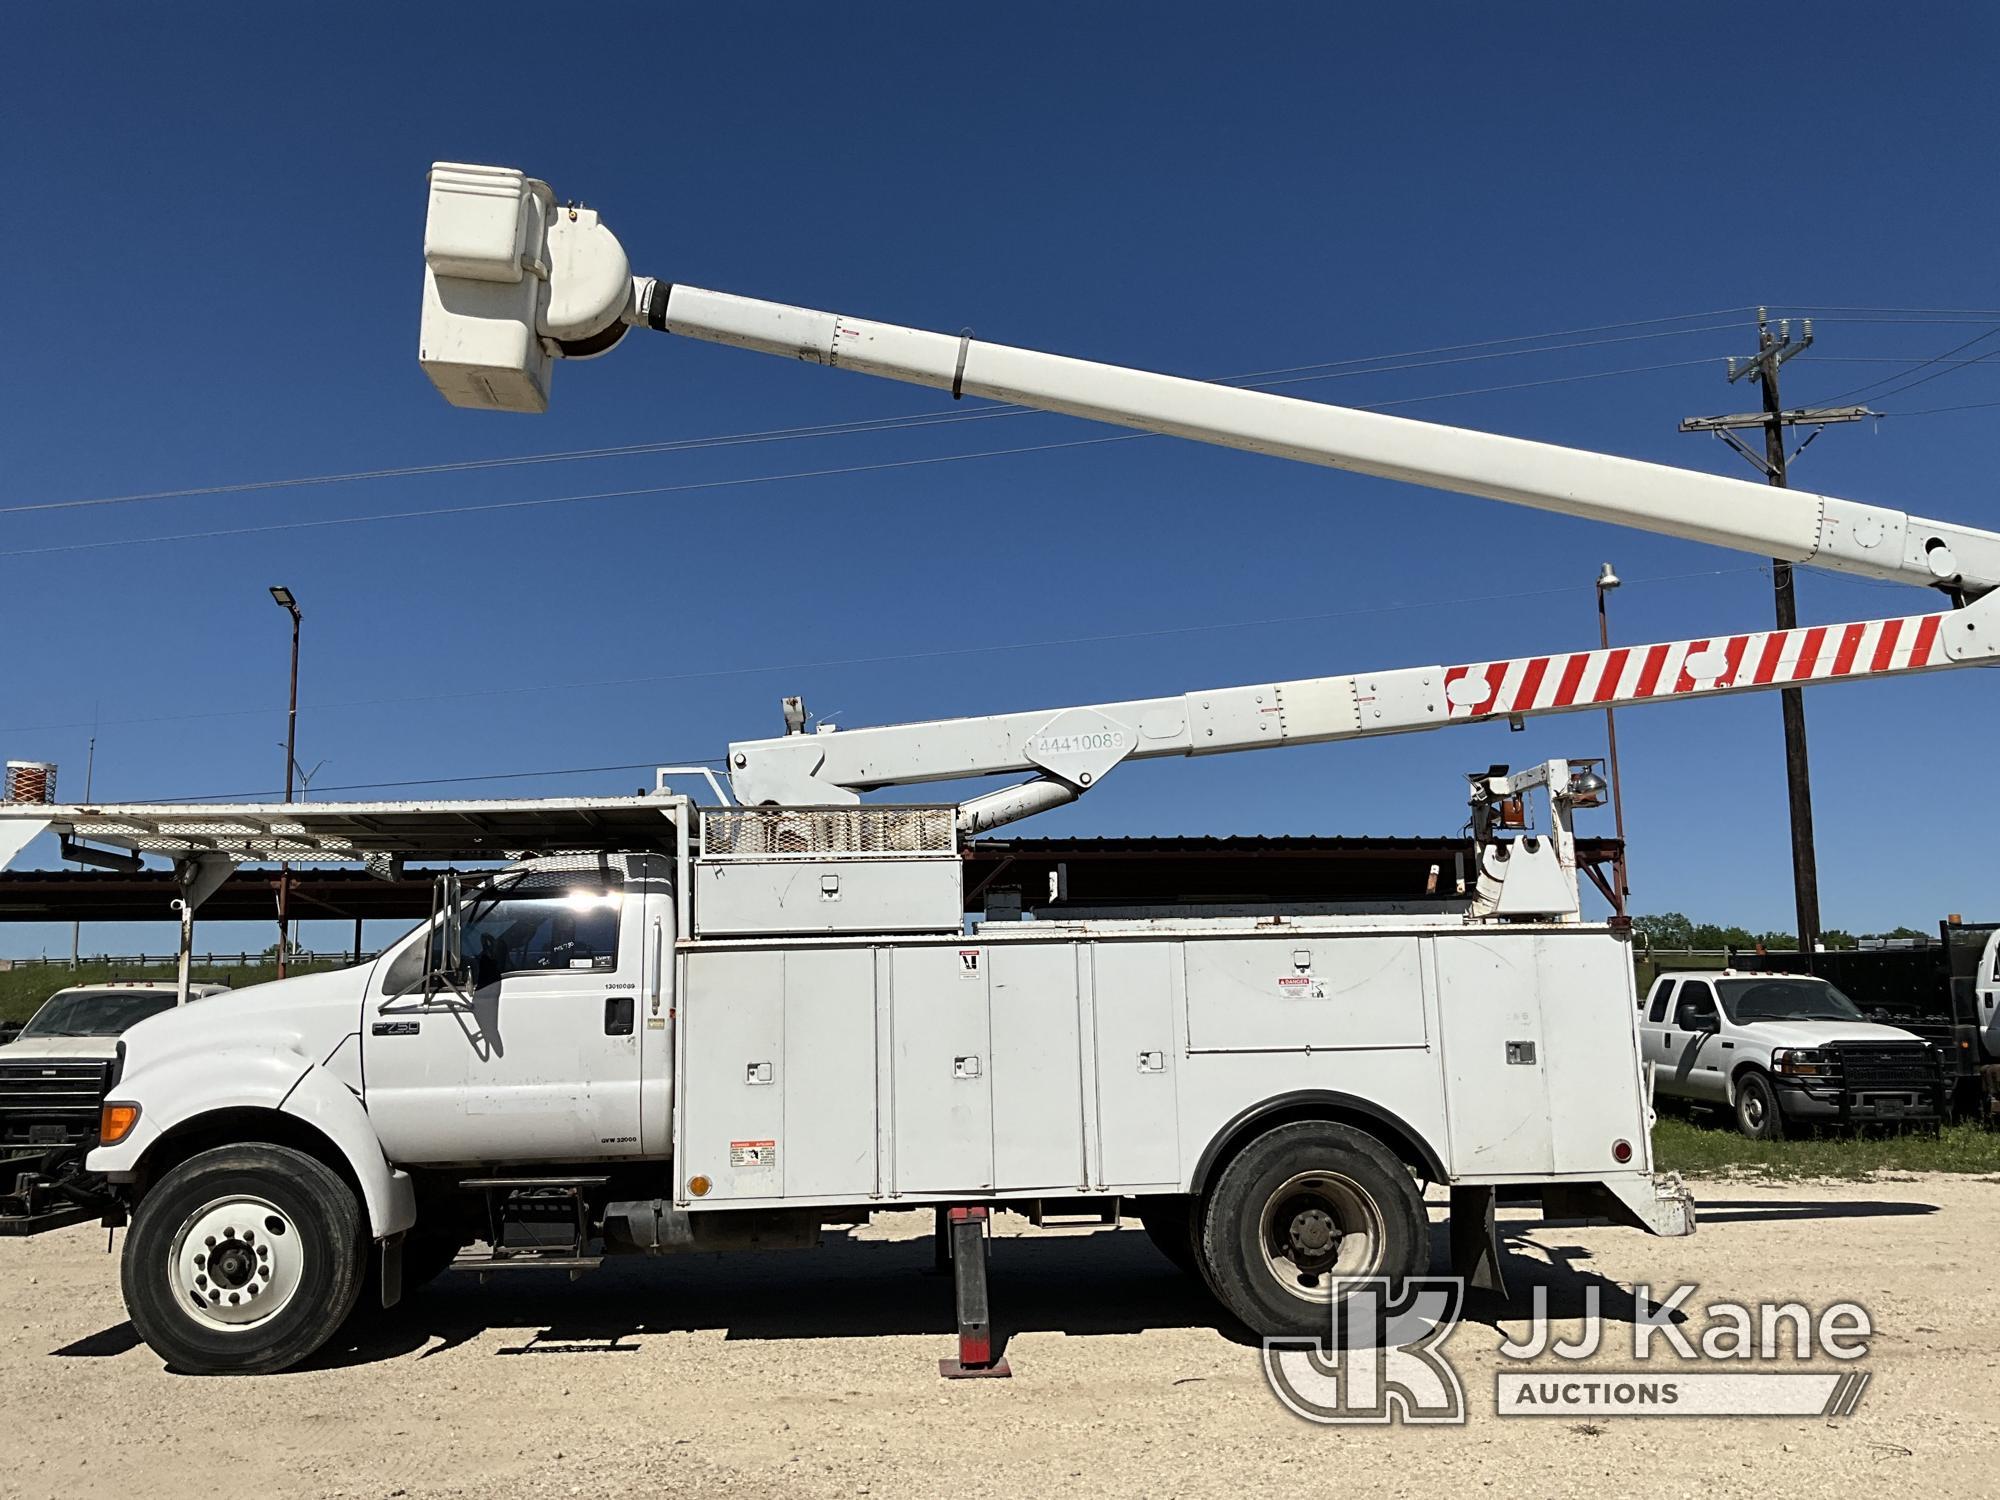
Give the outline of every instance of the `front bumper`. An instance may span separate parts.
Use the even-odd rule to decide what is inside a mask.
[[[1786,1119],[1806,1123],[1926,1123],[1941,1119],[1943,1114],[1935,1088],[1848,1090],[1843,1084],[1775,1076],[1773,1080],[1781,1113]]]

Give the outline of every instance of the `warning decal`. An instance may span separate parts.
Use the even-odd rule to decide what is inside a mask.
[[[981,950],[976,948],[958,949],[959,966],[958,973],[961,979],[975,980],[981,977],[981,970],[980,966]]]
[[[730,1163],[733,1168],[754,1170],[776,1168],[776,1143],[772,1140],[730,1141]]]
[[[1324,981],[1308,974],[1282,975],[1277,982],[1278,995],[1285,998],[1317,1000],[1326,998]]]

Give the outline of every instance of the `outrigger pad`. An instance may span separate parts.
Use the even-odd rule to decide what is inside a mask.
[[[993,1343],[987,1277],[986,1229],[991,1210],[983,1207],[952,1207],[948,1213],[949,1240],[954,1272],[959,1348],[957,1358],[939,1360],[939,1375],[949,1379],[1010,1377],[1013,1371],[1004,1357],[996,1358]]]

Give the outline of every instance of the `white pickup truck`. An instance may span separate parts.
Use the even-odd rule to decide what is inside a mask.
[[[1744,1135],[1758,1139],[1781,1139],[1788,1125],[1930,1122],[1943,1117],[1944,1082],[1938,1050],[1910,1031],[1867,1021],[1852,1001],[1830,982],[1810,976],[1732,970],[1661,973],[1640,1006],[1641,1050],[1657,1095],[1728,1107]]]

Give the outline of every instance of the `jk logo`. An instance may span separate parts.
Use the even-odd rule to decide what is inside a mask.
[[[1463,1279],[1408,1278],[1392,1300],[1387,1280],[1375,1278],[1341,1284],[1353,1289],[1330,1308],[1330,1339],[1273,1338],[1264,1340],[1264,1372],[1281,1404],[1303,1419],[1320,1424],[1464,1424],[1466,1412],[1462,1383],[1441,1349],[1457,1326],[1464,1299]]]

